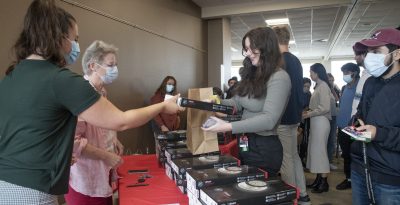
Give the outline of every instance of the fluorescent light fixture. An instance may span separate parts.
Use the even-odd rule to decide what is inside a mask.
[[[295,44],[295,41],[294,40],[290,40],[289,43],[290,44]]]
[[[229,48],[232,50],[230,51],[237,52],[239,51],[235,48],[233,47]]]
[[[266,24],[269,26],[284,25],[289,25],[289,19],[287,18],[281,18],[279,19],[271,19],[265,20]]]

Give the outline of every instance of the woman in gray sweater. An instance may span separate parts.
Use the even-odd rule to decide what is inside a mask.
[[[316,84],[314,91],[310,99],[309,110],[303,113],[303,119],[310,118],[310,133],[308,146],[307,163],[307,168],[309,168],[311,173],[316,173],[317,177],[313,183],[306,186],[309,188],[313,188],[312,193],[321,193],[329,190],[329,186],[327,180],[328,173],[330,173],[329,161],[327,151],[327,146],[330,129],[331,111],[331,99],[334,100],[329,83],[326,71],[323,65],[319,63],[315,63],[310,68],[310,77]]]
[[[282,146],[278,138],[276,130],[286,106],[290,94],[291,84],[289,76],[282,68],[282,57],[279,49],[277,37],[272,29],[267,27],[250,30],[244,37],[242,41],[244,60],[244,66],[240,73],[242,78],[234,91],[235,95],[231,99],[222,101],[223,104],[234,106],[236,110],[243,112],[241,121],[228,123],[217,118],[212,118],[217,121],[215,125],[208,128],[203,128],[204,130],[214,132],[223,132],[232,131],[233,134],[238,134],[238,141],[242,163],[258,167],[267,171],[270,176],[276,176],[281,166],[283,154]]]

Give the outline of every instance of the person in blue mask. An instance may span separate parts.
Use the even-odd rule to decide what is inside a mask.
[[[117,138],[116,132],[112,130],[102,128],[91,124],[82,119],[78,119],[77,127],[75,133],[73,156],[76,162],[71,167],[69,186],[69,192],[65,196],[66,201],[70,205],[99,204],[104,205],[112,205],[112,189],[109,178],[115,180],[117,175],[115,169],[122,161],[120,156],[123,152],[123,147]],[[104,85],[112,83],[118,76],[117,61],[116,56],[117,48],[102,41],[94,41],[86,50],[82,58],[82,62],[84,77],[92,86],[94,90],[104,97],[106,97],[107,93]],[[95,169],[96,172],[90,171]]]
[[[0,204],[15,205],[27,204],[44,205],[58,205],[57,196],[67,193],[75,131],[78,117],[91,124],[105,129],[121,131],[143,125],[161,112],[172,114],[180,109],[176,102],[178,95],[164,102],[150,106],[126,111],[121,111],[92,87],[89,82],[66,67],[77,60],[79,55],[78,32],[77,22],[73,16],[61,8],[57,7],[54,0],[33,0],[26,13],[22,30],[13,47],[15,59],[7,70],[5,75],[0,84],[0,144]],[[91,65],[102,75],[99,69],[108,70],[103,62]]]
[[[371,132],[371,140],[368,144],[360,141],[354,141],[351,146],[351,172],[352,202],[354,205],[375,204],[381,204],[390,205],[399,204],[400,200],[400,117],[399,113],[400,107],[400,31],[393,28],[385,28],[377,31],[368,39],[358,42],[367,47],[368,52],[364,60],[365,69],[373,76],[366,80],[363,89],[363,93],[355,117],[361,126],[355,129],[359,131]]]
[[[157,132],[157,131],[161,131],[164,132],[169,131],[178,130],[180,126],[180,119],[179,114],[169,114],[161,113],[155,117],[153,123],[153,130]],[[177,92],[177,83],[176,79],[172,76],[166,76],[163,80],[159,87],[157,89],[155,93],[151,98],[151,104],[154,104],[159,103],[164,101],[165,97],[165,95],[175,95]]]
[[[352,106],[353,101],[355,96],[356,90],[357,85],[360,78],[359,73],[360,73],[360,69],[358,65],[353,63],[347,63],[340,68],[343,73],[343,79],[346,83],[342,89],[342,94],[340,99],[339,110],[337,117],[337,124],[338,130],[337,134],[339,143],[342,150],[342,156],[344,160],[344,171],[346,178],[345,180],[336,186],[336,190],[343,190],[351,188],[350,167],[351,162],[350,155],[350,150],[352,141],[350,137],[341,130],[346,127],[351,118]]]

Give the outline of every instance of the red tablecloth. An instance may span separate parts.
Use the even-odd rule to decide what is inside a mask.
[[[175,204],[188,205],[188,197],[180,192],[174,182],[165,175],[165,169],[159,167],[157,162],[156,155],[133,155],[131,156],[123,156],[124,162],[118,169],[118,173],[121,178],[119,180],[119,205],[142,205]],[[128,174],[128,170],[132,170],[134,169],[148,169],[150,173],[147,173],[153,177],[146,179],[145,184],[149,184],[148,186],[130,187],[132,188],[125,187],[128,185],[137,183],[138,178],[144,174]]]

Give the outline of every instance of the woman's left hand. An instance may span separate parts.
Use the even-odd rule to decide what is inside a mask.
[[[232,131],[232,127],[231,123],[226,122],[216,117],[211,116],[213,117],[209,117],[217,122],[213,125],[207,128],[202,127],[202,130],[209,132],[225,132]]]

